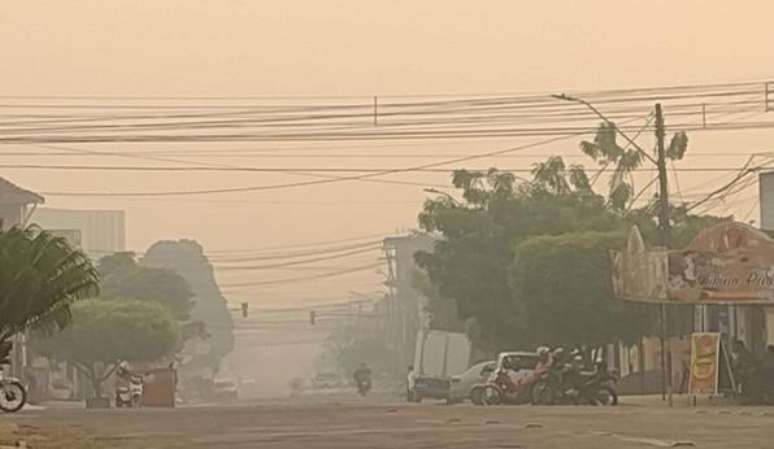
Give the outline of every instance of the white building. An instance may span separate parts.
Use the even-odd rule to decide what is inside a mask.
[[[73,244],[85,251],[92,259],[96,260],[104,256],[118,252],[126,251],[125,211],[119,210],[79,210],[44,208],[38,208],[34,213],[30,221],[55,234],[66,237]]]

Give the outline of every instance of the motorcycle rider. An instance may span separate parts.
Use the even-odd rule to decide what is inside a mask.
[[[121,361],[116,370],[116,374],[117,380],[119,380],[127,385],[131,380],[133,374],[127,361]]]
[[[127,392],[131,395],[133,391],[133,386],[139,388],[139,394],[142,395],[142,387],[144,376],[140,373],[133,371],[127,361],[122,361],[116,369],[115,392],[116,398],[116,402],[118,402],[118,397],[122,390],[126,393]]]
[[[542,372],[546,371],[553,365],[554,359],[551,353],[550,348],[544,346],[537,348],[536,353],[538,361],[536,365],[535,372]]]
[[[359,390],[362,390],[366,386],[371,385],[371,380],[372,372],[365,362],[362,362],[358,368],[354,371],[353,376],[355,382]]]

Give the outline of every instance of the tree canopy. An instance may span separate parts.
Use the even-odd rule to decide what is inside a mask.
[[[16,227],[0,232],[0,342],[14,333],[29,327],[41,328],[46,331],[52,331],[63,328],[69,323],[71,316],[71,307],[74,301],[91,296],[98,292],[99,275],[85,253],[70,246],[64,238],[57,237],[33,227],[23,229]]]
[[[609,250],[621,247],[625,241],[625,235],[620,233],[585,232],[564,234],[556,236],[537,236],[526,239],[516,246],[512,274],[513,295],[521,306],[520,323],[526,328],[524,332],[533,338],[532,344],[596,346],[620,339],[633,343],[637,338],[653,331],[652,324],[657,317],[658,309],[648,304],[625,303],[614,298],[610,281],[610,265]]]
[[[208,367],[217,370],[222,359],[233,349],[234,341],[232,316],[228,309],[228,305],[217,284],[212,267],[201,245],[192,240],[182,240],[178,241],[160,241],[153,244],[146,252],[140,263],[144,267],[172,269],[181,275],[189,284],[194,295],[194,303],[189,318],[205,323],[210,349],[207,354],[197,354],[191,362],[180,367],[181,372],[193,372],[202,367]]]
[[[187,320],[193,307],[191,288],[185,278],[172,269],[142,266],[137,263],[131,253],[119,253],[104,257],[99,261],[98,269],[102,276],[102,293],[106,298],[115,297],[134,298],[140,300],[157,302],[167,307],[177,320]]]
[[[633,224],[639,225],[647,239],[656,242],[655,199],[648,199],[645,206],[633,210],[630,196],[622,193],[634,188],[615,186],[606,197],[595,192],[592,187],[598,174],[590,178],[582,167],[565,165],[560,157],[552,157],[534,167],[532,180],[516,185],[514,175],[492,169],[487,172],[456,171],[452,178],[452,185],[461,191],[461,201],[450,195],[427,200],[418,218],[421,228],[440,237],[432,252],[418,252],[414,258],[438,290],[439,298],[429,297],[431,310],[447,307],[442,301],[449,297],[456,303],[457,315],[467,322],[468,333],[477,347],[492,351],[549,343],[577,344],[630,339],[655,331],[654,315],[647,306],[612,301],[607,249],[623,245],[623,236]],[[674,244],[687,244],[703,226],[719,221],[719,217],[691,215],[684,206],[671,206]],[[594,155],[608,163],[621,163],[628,153],[600,151]],[[626,176],[617,175],[620,183],[626,184]],[[629,327],[621,326],[622,322],[637,323]],[[677,137],[676,146],[686,142]],[[677,147],[675,157],[682,154]],[[627,172],[623,166],[616,171]]]
[[[178,345],[180,334],[179,326],[167,308],[157,303],[132,299],[120,299],[106,300],[99,298],[93,298],[76,303],[72,307],[73,323],[60,333],[52,337],[35,339],[35,347],[39,353],[53,359],[71,362],[90,378],[97,392],[102,381],[110,373],[110,369],[100,370],[99,365],[106,367],[114,366],[121,361],[141,362],[157,360],[174,352]]]

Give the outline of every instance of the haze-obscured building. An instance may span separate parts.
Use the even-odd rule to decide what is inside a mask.
[[[759,174],[759,191],[760,213],[760,229],[769,232],[774,231],[774,172],[767,172]],[[767,339],[768,344],[774,344],[774,308],[766,308],[765,316]]]
[[[125,212],[121,210],[80,210],[45,208],[38,208],[32,216],[31,221],[52,233],[67,238],[70,243],[82,249],[94,260],[113,253],[126,251],[126,237]]]
[[[388,276],[386,283],[389,290],[389,308],[387,329],[391,342],[399,349],[400,359],[400,366],[407,366],[413,361],[417,334],[419,330],[425,326],[428,320],[425,309],[425,298],[414,286],[414,276],[418,268],[414,260],[414,255],[419,251],[425,251],[432,252],[434,245],[434,239],[426,234],[410,234],[410,235],[386,237],[383,241],[383,246],[387,260]]]
[[[38,205],[44,203],[44,198],[40,195],[31,191],[22,188],[5,179],[0,177],[0,219],[3,228],[7,228],[18,225],[25,224]]]

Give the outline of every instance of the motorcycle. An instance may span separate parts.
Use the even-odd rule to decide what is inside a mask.
[[[372,383],[371,379],[365,379],[358,381],[357,385],[358,393],[362,396],[366,396],[371,389],[372,387]]]
[[[592,371],[583,371],[576,360],[576,364],[564,364],[553,367],[544,373],[539,380],[535,382],[531,389],[530,396],[533,405],[554,405],[558,404],[591,405],[617,405],[618,397],[614,387],[617,380],[616,372],[607,370],[605,362],[601,361],[597,362]]]
[[[470,394],[471,402],[477,405],[524,404],[530,401],[530,390],[532,383],[540,378],[540,371],[535,369],[532,362],[534,355],[524,353],[504,353],[499,356],[497,369],[486,383],[474,386]]]
[[[120,386],[116,388],[115,399],[115,403],[117,408],[126,407],[136,408],[141,406],[144,387],[142,377],[134,375],[132,375],[129,379],[128,385]]]
[[[507,370],[501,369],[496,374],[493,380],[482,386],[481,401],[481,405],[499,405],[504,403],[511,404],[518,404],[527,402],[525,384],[522,380],[517,382],[513,380]]]
[[[27,401],[27,390],[19,379],[5,375],[3,370],[0,368],[0,410],[7,413],[13,413],[22,409]],[[8,357],[13,345],[9,342],[2,342],[0,345],[0,366],[10,365],[10,361]]]

